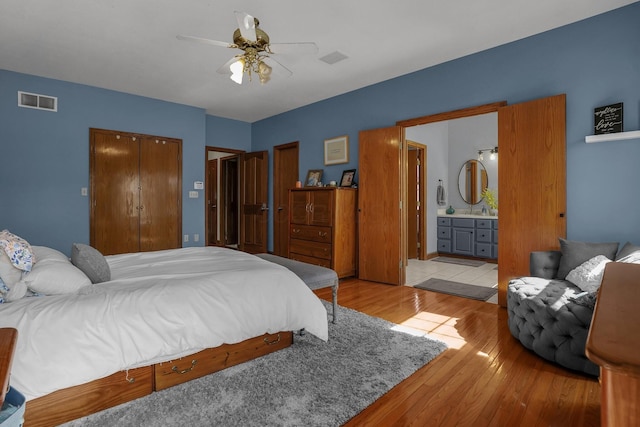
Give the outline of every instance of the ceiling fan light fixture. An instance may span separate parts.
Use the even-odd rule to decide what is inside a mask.
[[[243,59],[239,57],[239,59],[231,64],[229,68],[232,73],[230,77],[234,82],[238,84],[242,84],[243,77],[245,64]]]
[[[272,71],[272,67],[271,67],[267,64],[261,60],[258,63],[258,73],[261,84],[263,84],[267,83],[270,79],[270,78]]]

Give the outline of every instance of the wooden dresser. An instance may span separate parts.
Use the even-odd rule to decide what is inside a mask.
[[[601,426],[640,426],[640,333],[638,329],[640,325],[640,265],[636,264],[612,262],[607,264],[598,296],[586,345],[586,354],[589,359],[600,366],[602,391],[601,404]]]
[[[289,223],[290,229],[289,252],[289,258],[300,261],[333,269],[337,274],[339,278],[355,276],[357,272],[357,247],[356,224],[357,190],[350,188],[324,187],[293,188],[289,192]]]

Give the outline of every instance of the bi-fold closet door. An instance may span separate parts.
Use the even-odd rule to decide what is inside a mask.
[[[182,141],[178,139],[99,129],[90,129],[90,186],[91,190],[90,221],[90,243],[104,255],[175,248],[181,247],[181,202],[182,198],[181,183],[181,161]]]

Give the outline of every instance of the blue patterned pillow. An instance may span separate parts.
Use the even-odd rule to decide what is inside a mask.
[[[0,246],[6,253],[12,265],[20,270],[27,271],[31,271],[32,266],[36,261],[31,247],[27,241],[11,233],[5,229],[0,234]]]

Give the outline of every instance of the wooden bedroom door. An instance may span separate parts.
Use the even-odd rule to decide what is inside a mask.
[[[406,215],[402,215],[402,203],[406,190],[406,161],[406,147],[404,147],[404,128],[397,126],[388,128],[360,131],[359,137],[358,223],[358,275],[359,279],[403,286],[405,279],[406,243]]]
[[[513,278],[529,274],[529,256],[531,251],[538,250],[557,249],[559,245],[558,238],[566,236],[566,145],[565,112],[566,95],[561,95],[502,107],[498,109],[499,170],[499,197],[498,288],[499,305],[505,306],[508,281]]]
[[[274,238],[273,245],[273,253],[278,256],[289,257],[289,189],[294,188],[297,180],[299,179],[299,167],[298,162],[299,152],[298,141],[274,147],[273,172],[273,191],[274,199],[273,204],[274,208],[273,217],[273,234]]]
[[[115,131],[90,129],[90,177],[91,185],[90,220],[90,243],[105,255],[176,248],[181,246],[181,140]]]
[[[268,199],[268,151],[241,154],[241,205],[240,250],[251,253],[267,253]]]

